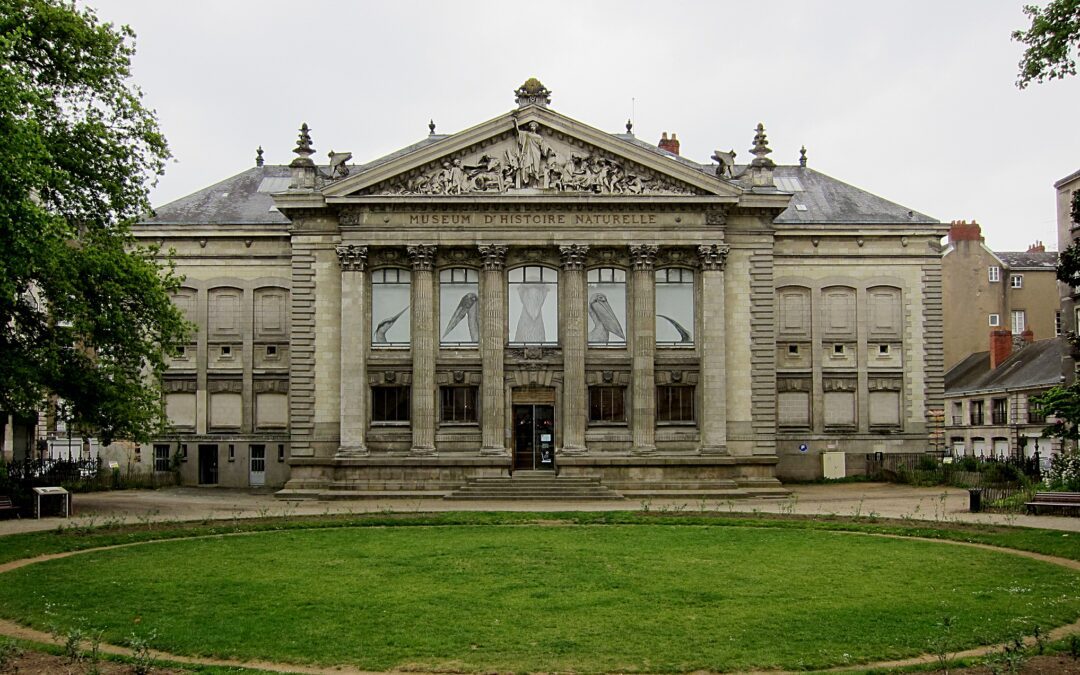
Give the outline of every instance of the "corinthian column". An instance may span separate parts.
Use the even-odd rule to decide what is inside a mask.
[[[504,347],[506,343],[506,296],[506,282],[504,276],[507,245],[479,245],[479,249],[483,262],[483,270],[480,323],[482,376],[482,441],[481,454],[500,455],[506,452],[505,444],[506,430],[504,387]]]
[[[586,401],[585,364],[586,340],[585,291],[584,265],[588,246],[573,244],[560,246],[563,273],[560,282],[562,290],[562,307],[563,318],[560,322],[563,328],[563,364],[562,449],[569,454],[585,453]]]
[[[655,276],[654,269],[657,247],[653,245],[634,245],[629,248],[632,265],[633,299],[632,398],[632,453],[650,453],[655,451],[655,375],[654,366],[655,344]]]
[[[406,247],[412,264],[411,299],[411,345],[412,367],[411,402],[412,454],[433,454],[435,450],[435,323],[433,308],[435,245],[416,245]]]
[[[367,454],[366,440],[367,412],[366,396],[367,388],[366,361],[368,330],[368,313],[365,303],[364,274],[367,258],[367,248],[362,246],[343,245],[336,248],[341,270],[341,328],[340,351],[341,376],[340,381],[340,446],[336,456],[353,456]]]
[[[701,432],[701,452],[711,454],[726,453],[726,360],[725,337],[725,287],[724,268],[730,247],[724,245],[710,244],[699,246],[698,251],[702,266],[702,296],[701,309],[702,315],[701,356],[702,410],[699,420]]]

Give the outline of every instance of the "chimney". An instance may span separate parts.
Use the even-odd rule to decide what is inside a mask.
[[[949,238],[950,243],[961,241],[983,241],[983,237],[981,234],[981,228],[977,222],[973,220],[969,225],[966,220],[954,221],[950,223]]]
[[[1034,244],[1030,245],[1026,252],[1030,253],[1045,253],[1046,251],[1044,243],[1040,240],[1037,240]]]
[[[990,334],[990,366],[991,370],[995,369],[1005,360],[1010,356],[1012,349],[1012,335],[1010,331],[1006,330],[993,330]]]
[[[1028,345],[1034,342],[1034,332],[1030,329],[1025,329],[1021,334],[1022,342]]]
[[[676,155],[680,155],[680,143],[677,138],[675,133],[672,133],[669,140],[667,132],[662,132],[662,136],[658,146],[662,150],[664,150]]]

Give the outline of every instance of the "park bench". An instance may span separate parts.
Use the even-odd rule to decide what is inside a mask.
[[[0,514],[9,513],[7,512],[14,513],[16,517],[19,517],[19,508],[15,506],[10,496],[0,496]]]
[[[1072,492],[1037,492],[1031,501],[1025,503],[1028,514],[1037,514],[1044,510],[1061,511],[1075,515],[1080,515],[1080,493]]]

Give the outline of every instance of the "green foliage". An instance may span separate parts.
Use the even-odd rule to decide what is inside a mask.
[[[1050,437],[1060,438],[1064,440],[1075,440],[1080,438],[1080,378],[1069,385],[1057,385],[1033,400],[1040,414],[1057,419],[1044,429],[1043,434]]]
[[[1075,55],[1080,39],[1080,0],[1051,0],[1044,9],[1034,5],[1024,5],[1023,12],[1032,20],[1028,30],[1015,30],[1011,38],[1027,46],[1019,64],[1018,86],[1021,90],[1033,82],[1041,83],[1047,80],[1059,79],[1076,74]]]
[[[1045,472],[1044,481],[1046,488],[1052,491],[1080,492],[1080,454],[1075,452],[1054,455],[1051,459],[1050,468]]]
[[[0,0],[0,191],[0,366],[0,409],[23,414],[39,409],[50,393],[68,402],[74,427],[95,433],[106,443],[118,437],[146,440],[161,428],[163,413],[158,378],[165,368],[165,355],[183,342],[188,327],[168,295],[180,281],[171,268],[162,268],[155,260],[156,251],[135,245],[129,223],[150,212],[147,180],[161,173],[169,153],[153,112],[143,107],[140,90],[129,81],[133,34],[129,28],[100,23],[93,11],[59,0]]]

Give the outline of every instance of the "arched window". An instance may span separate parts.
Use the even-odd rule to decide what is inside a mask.
[[[661,345],[690,346],[694,344],[694,322],[695,312],[694,273],[691,269],[677,268],[656,269],[655,301],[656,311],[656,344]]]
[[[479,340],[479,301],[478,274],[476,270],[465,268],[451,268],[440,271],[440,340],[442,345],[476,345]]]
[[[409,270],[396,268],[385,268],[372,271],[372,345],[376,347],[409,345],[411,335],[410,330],[411,326],[409,307],[411,302],[411,274]]]
[[[625,345],[626,341],[625,327],[626,323],[626,274],[624,270],[615,268],[598,268],[587,271],[588,345]]]
[[[509,327],[511,344],[558,344],[558,271],[554,268],[532,265],[512,269],[508,271],[509,299]]]

